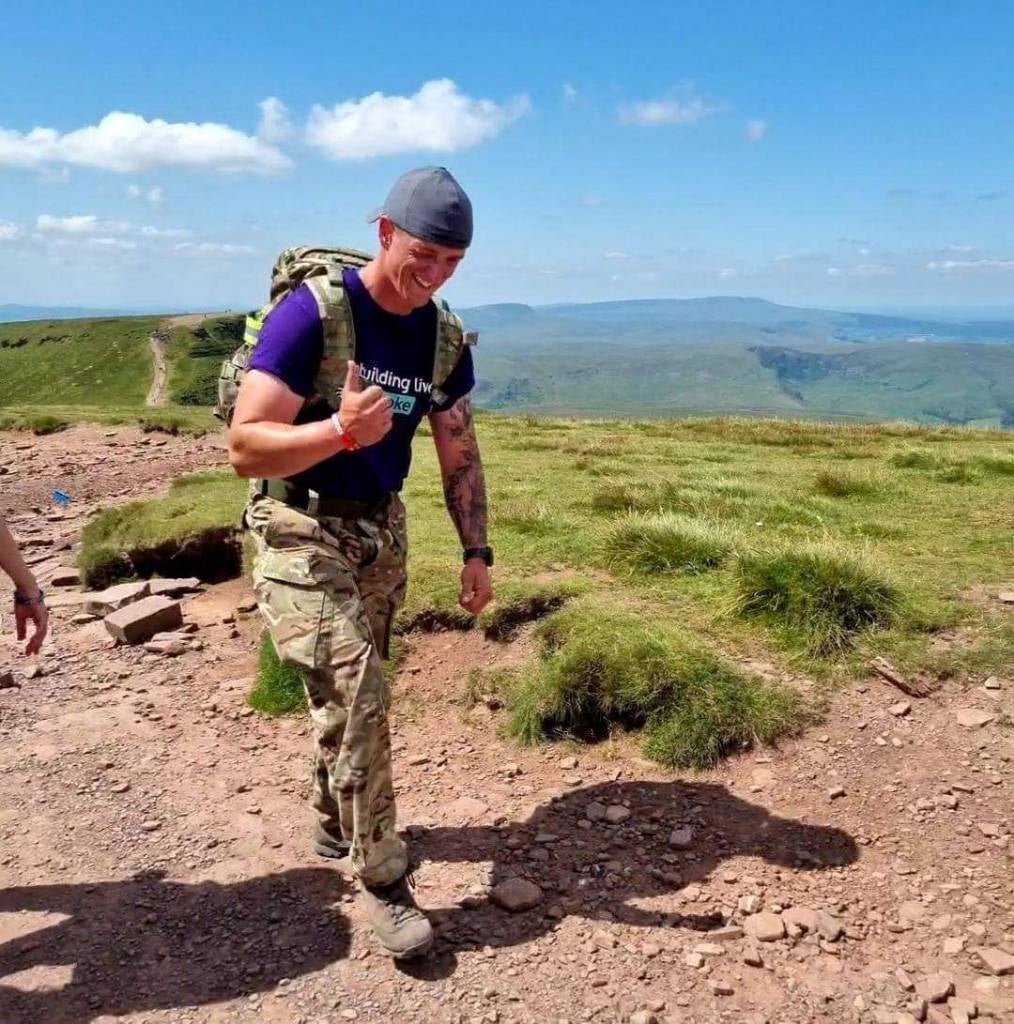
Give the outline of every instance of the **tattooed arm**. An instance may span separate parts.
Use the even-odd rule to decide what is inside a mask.
[[[442,477],[447,508],[456,528],[463,548],[487,546],[487,505],[484,476],[474,425],[470,400],[467,396],[460,399],[447,411],[430,414],[430,421]],[[466,563],[462,572],[461,605],[476,614],[493,598],[488,569],[482,559],[473,559]]]

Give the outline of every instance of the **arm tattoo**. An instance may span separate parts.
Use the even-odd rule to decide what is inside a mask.
[[[462,398],[448,411],[445,423],[450,459],[444,467],[444,494],[449,513],[455,525],[463,547],[485,546],[487,542],[487,503],[483,470],[474,428],[471,406],[468,398]]]

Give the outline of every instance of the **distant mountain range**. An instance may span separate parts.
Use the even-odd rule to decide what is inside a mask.
[[[143,311],[135,310],[87,308],[83,307],[49,307],[2,304],[0,308],[0,323],[55,319],[74,319],[117,316],[143,315]]]
[[[936,319],[791,307],[749,297],[714,297],[684,300],[662,299],[539,306],[499,304],[460,310],[469,328],[479,330],[476,400],[481,407],[517,412],[647,417],[711,412],[877,420],[900,418],[924,422],[1014,427],[1014,319],[959,320],[953,311]],[[9,306],[0,306],[0,321],[48,320],[142,314],[138,311]]]
[[[872,419],[906,418],[927,422],[1014,426],[1014,320],[940,320],[783,306],[756,298],[714,297],[688,300],[657,299],[532,307],[520,304],[498,304],[462,310],[468,328],[480,330],[477,401],[487,408],[553,413],[659,415],[712,411]]]

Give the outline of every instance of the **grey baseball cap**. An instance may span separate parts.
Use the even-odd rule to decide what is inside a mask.
[[[473,233],[473,218],[471,201],[459,184],[445,167],[430,166],[407,171],[394,183],[383,205],[372,219],[385,215],[396,225],[415,237],[435,244],[464,249],[471,244]]]

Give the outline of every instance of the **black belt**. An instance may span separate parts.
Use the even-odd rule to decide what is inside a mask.
[[[381,496],[378,500],[371,502],[320,495],[308,488],[281,479],[264,479],[259,481],[258,492],[313,515],[347,518],[371,518],[386,510],[390,505],[393,495],[389,492]]]

